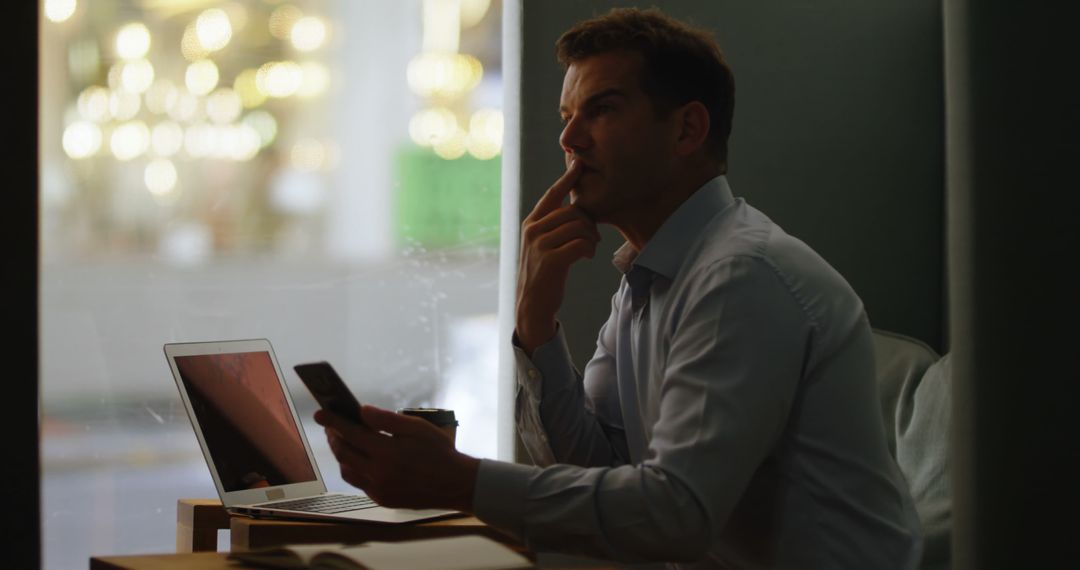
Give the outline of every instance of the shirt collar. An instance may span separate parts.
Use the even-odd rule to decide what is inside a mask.
[[[733,203],[734,198],[724,175],[712,179],[695,192],[668,217],[640,252],[636,251],[629,242],[624,243],[614,254],[613,263],[619,270],[625,274],[635,267],[642,267],[673,280],[693,244],[700,236],[701,231],[715,215]]]

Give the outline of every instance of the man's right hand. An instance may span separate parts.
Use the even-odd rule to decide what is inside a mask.
[[[544,194],[522,224],[522,244],[517,288],[516,327],[518,341],[527,354],[531,355],[533,350],[553,338],[556,332],[556,314],[562,303],[570,266],[578,260],[593,257],[600,237],[596,224],[582,210],[571,204],[562,204],[580,177],[582,169],[580,161],[575,160],[566,171]]]

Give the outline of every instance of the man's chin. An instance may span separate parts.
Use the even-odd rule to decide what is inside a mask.
[[[598,215],[600,212],[594,203],[591,203],[587,196],[583,196],[580,194],[572,193],[570,203],[583,212],[593,221],[599,223],[600,221]]]

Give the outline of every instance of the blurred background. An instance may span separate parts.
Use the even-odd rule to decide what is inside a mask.
[[[217,496],[161,349],[165,342],[264,337],[271,340],[331,490],[346,490],[319,429],[309,421],[315,406],[291,366],[309,360],[330,360],[362,400],[385,407],[437,406],[454,408],[459,418],[458,447],[475,456],[494,457],[509,444],[497,440],[496,403],[499,228],[502,141],[501,4],[498,0],[45,0],[41,36],[41,273],[42,508],[45,568],[81,568],[92,555],[172,551],[176,499]]]

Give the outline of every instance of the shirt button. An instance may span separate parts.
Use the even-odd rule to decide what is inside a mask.
[[[534,379],[538,378],[539,376],[539,372],[535,369],[530,369],[529,368],[528,373],[529,378]]]

